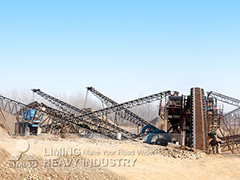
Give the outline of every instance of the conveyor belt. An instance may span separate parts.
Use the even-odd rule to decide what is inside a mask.
[[[112,138],[116,138],[117,133],[119,132],[123,132],[123,137],[128,138],[135,136],[125,131],[126,130],[119,129],[121,128],[117,129],[114,127],[110,127],[106,128],[85,120],[81,118],[76,117],[58,110],[48,107],[44,104],[38,105],[36,102],[34,106],[24,105],[26,104],[11,99],[0,95],[0,108],[8,112],[13,115],[21,117],[23,111],[28,111],[33,108],[35,109],[35,113],[33,117],[33,118],[26,122],[32,123],[36,122],[35,121],[34,117],[38,117],[42,119],[41,124],[40,122],[39,126],[48,131],[55,128],[58,128],[62,123],[75,125],[89,130],[103,134]]]
[[[31,89],[32,91],[45,99],[58,107],[63,110],[73,114],[76,113],[76,112],[81,114],[85,112],[80,109],[70,104],[56,98],[43,92],[39,89]]]
[[[78,117],[81,119],[88,117],[92,118],[101,117],[104,113],[104,115],[108,113],[109,114],[113,112],[119,112],[127,108],[132,108],[130,107],[141,105],[147,103],[154,102],[152,101],[160,100],[166,97],[167,96],[171,95],[171,91],[164,91],[166,92],[162,92],[154,94],[144,97],[140,98],[130,101],[112,106],[113,107],[106,108],[99,110],[91,112],[86,113],[84,114],[80,114]],[[46,97],[41,95],[45,94],[47,94],[38,89],[37,89],[38,90],[32,90],[36,93],[41,92],[39,95],[40,95],[43,97]],[[142,125],[142,126],[146,125],[146,122],[144,121],[138,121],[138,125]],[[48,94],[48,98],[49,100],[49,96]],[[52,97],[51,99],[53,99]],[[62,103],[61,105],[63,105]]]
[[[45,93],[39,89],[32,89],[32,91],[45,99],[59,107],[68,113],[77,115],[84,113],[84,111],[74,106],[60,100],[52,96]],[[103,122],[103,120],[99,117],[94,114],[89,114],[91,115],[79,118],[78,117],[79,121],[84,119],[84,120],[88,122],[92,122],[93,119],[96,119],[97,121],[98,122],[94,124],[96,124],[100,127],[107,126],[107,128],[111,129],[111,131],[119,132],[123,133],[123,137],[124,136],[131,139],[136,137],[136,135],[125,130],[108,122]]]
[[[160,100],[170,95],[171,95],[171,91],[164,91],[159,93],[150,95],[145,97],[140,98],[130,101],[115,105],[111,107],[106,108],[99,110],[83,114],[83,115],[78,116],[81,117],[89,116],[95,114],[101,116],[102,114],[106,114],[106,113],[110,114],[110,113],[123,111],[124,109],[129,108],[136,106],[137,106],[148,103],[158,100]],[[146,122],[144,121],[138,121],[138,125],[142,125],[142,126],[146,125]]]
[[[208,147],[208,137],[206,112],[206,106],[204,92],[202,89],[198,88],[192,88],[191,91],[192,107],[191,105],[192,111],[191,109],[192,133],[192,147],[195,149],[203,150],[206,151]]]
[[[82,119],[79,118],[74,116],[49,107],[43,104],[41,104],[41,107],[44,107],[51,112],[51,115],[55,115],[54,116],[64,120],[65,121],[61,121],[60,124],[65,122],[65,123],[69,122],[84,128],[90,129],[91,130],[108,136],[114,138],[116,138],[117,133],[121,132],[123,135],[123,137],[131,139],[136,137],[137,136],[125,130],[115,126],[111,124],[108,124],[107,127],[104,127],[104,125],[98,124],[93,123],[93,122]]]
[[[209,91],[211,92],[208,92],[208,96],[210,97],[214,97],[218,100],[225,103],[235,106],[240,107],[240,100],[238,100],[238,99],[227,96],[213,91]]]
[[[120,117],[129,121],[136,124],[140,124],[144,126],[149,125],[153,125],[136,114],[129,110],[125,108],[123,108],[123,113],[119,113]],[[95,88],[91,87],[87,87],[87,91],[88,90],[91,92],[104,103],[109,107],[111,107],[117,105],[118,105],[118,103],[109,98],[98,91]]]

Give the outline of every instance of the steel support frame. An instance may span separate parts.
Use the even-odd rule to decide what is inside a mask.
[[[8,112],[9,113],[20,117],[18,118],[22,118],[22,115],[23,111],[28,111],[33,108],[35,109],[35,115],[29,121],[25,121],[25,122],[32,123],[36,123],[35,117],[41,118],[42,120],[39,126],[45,130],[45,132],[49,132],[52,129],[58,129],[59,125],[59,124],[64,123],[75,125],[84,128],[88,129],[95,132],[101,133],[112,138],[116,138],[116,134],[122,130],[120,128],[116,129],[115,127],[111,127],[105,128],[91,122],[90,122],[78,117],[74,117],[74,116],[55,109],[49,107],[43,104],[35,105],[35,107],[30,106],[3,96],[0,96],[0,108]],[[133,138],[134,135],[128,132],[124,131],[123,137],[128,138]]]
[[[40,89],[32,89],[32,91],[52,103],[56,105],[62,109],[67,112],[66,115],[71,115],[71,118],[73,114],[82,114],[84,111],[80,109],[62,101],[41,91]],[[123,137],[126,137],[131,139],[136,137],[138,135],[136,135],[125,130],[108,122],[105,122],[105,127],[103,128],[107,129],[107,128],[111,130],[112,131],[119,132],[123,133]],[[92,115],[81,117],[80,115],[79,117],[73,116],[76,118],[80,121],[84,121],[87,122],[92,123],[92,120],[95,119],[98,121],[96,125],[100,128],[100,127],[104,126],[103,123],[103,119],[97,115],[91,114]],[[47,107],[48,109],[51,107]],[[56,110],[54,109],[54,111],[58,111]]]
[[[213,97],[222,102],[238,107],[240,107],[240,100],[224,95],[213,91],[209,91],[211,92],[208,92],[208,96],[211,97]]]
[[[99,110],[83,114],[78,117],[84,117],[95,114],[100,116],[101,115],[104,113],[105,115],[106,111],[108,114],[115,112],[118,112],[123,111],[128,108],[135,107],[133,106],[138,106],[143,104],[150,103],[157,100],[162,100],[163,98],[168,96],[171,95],[171,91],[164,91],[166,92],[162,92],[148,96],[137,99],[130,101],[119,104],[117,104],[111,107],[109,107]],[[142,126],[146,125],[145,120],[144,122],[138,121],[137,125],[142,125]]]
[[[136,114],[129,110],[125,108],[122,109],[123,113],[118,113],[118,115],[122,118],[127,120],[133,123],[138,125],[138,127],[140,123],[143,126],[151,124],[151,125],[153,125]],[[114,101],[101,93],[94,88],[92,87],[87,87],[87,90],[94,94],[94,95],[109,107],[115,106],[119,104],[115,101]]]

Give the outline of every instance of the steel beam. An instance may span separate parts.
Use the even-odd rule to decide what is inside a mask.
[[[50,102],[54,104],[62,109],[68,113],[65,114],[73,114],[77,115],[85,113],[84,111],[74,106],[60,100],[52,96],[45,93],[39,89],[32,89],[32,91]],[[120,132],[124,134],[122,135],[128,138],[132,138],[136,137],[136,135],[125,130],[108,122],[106,122],[107,127],[104,128],[109,128],[111,131]],[[93,114],[90,114],[92,115],[81,117],[80,115],[78,118],[79,122],[83,120],[88,122],[92,122],[93,119],[95,119],[99,122],[97,122],[97,126],[101,127],[103,122],[103,120],[97,116]],[[77,118],[76,115],[75,117]]]
[[[96,114],[97,115],[101,116],[103,114],[107,114],[105,113],[111,114],[109,113],[124,111],[124,109],[129,108],[136,106],[142,105],[143,104],[150,103],[157,100],[161,100],[166,97],[170,95],[171,95],[171,91],[166,91],[162,92],[154,94],[144,97],[140,98],[130,101],[119,104],[117,104],[111,107],[109,107],[99,110],[83,114],[78,117],[84,117]],[[139,121],[136,123],[139,125],[146,125],[146,122],[142,121],[143,122]]]
[[[142,118],[136,114],[129,110],[125,108],[123,108],[123,113],[119,113],[120,117],[129,121],[133,123],[138,124],[140,123],[145,126],[146,125],[152,124]],[[94,94],[94,95],[109,107],[115,106],[119,104],[115,101],[114,101],[108,97],[104,95],[95,89],[96,88],[91,87],[87,87],[87,90]]]
[[[43,104],[40,104],[36,103],[32,106],[26,105],[22,103],[0,95],[0,108],[12,114],[21,118],[22,118],[23,111],[28,111],[33,108],[35,109],[35,114],[30,120],[25,122],[32,123],[36,123],[36,121],[35,117],[42,118],[41,122],[38,127],[40,127],[47,131],[47,132],[52,129],[58,129],[59,126],[63,123],[68,123],[96,132],[103,134],[112,138],[116,138],[116,134],[123,131],[123,137],[128,138],[133,138],[134,135],[121,129],[116,129],[115,127],[111,127],[105,128],[97,124],[87,121],[82,118],[77,117],[73,116],[72,115],[49,107]]]
[[[240,100],[224,95],[213,91],[209,91],[211,92],[208,92],[209,97],[214,97],[218,100],[225,103],[238,107],[240,107]]]

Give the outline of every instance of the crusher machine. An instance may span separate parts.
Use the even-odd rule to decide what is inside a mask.
[[[159,98],[161,105],[164,98],[165,98],[164,114],[161,114],[162,110],[160,109],[159,117],[159,121],[164,121],[164,123],[158,122],[163,125],[159,127],[159,128],[138,116],[134,113],[125,108],[121,108],[130,118],[126,118],[126,120],[134,120],[133,123],[141,123],[141,125],[144,125],[141,131],[140,136],[142,136],[145,142],[152,144],[167,145],[167,142],[179,143],[183,146],[187,146],[192,148],[201,150],[208,151],[209,147],[209,140],[215,132],[219,127],[222,116],[222,110],[218,109],[217,110],[216,99],[209,96],[205,96],[204,90],[196,87],[197,88],[191,88],[190,95],[186,96],[179,96],[179,93],[177,91],[173,91],[163,98]],[[121,105],[99,92],[95,89],[91,87],[86,88],[96,96],[104,103],[109,107],[105,109],[113,110],[113,108]],[[100,110],[101,113],[104,110]]]
[[[175,91],[168,91],[162,92],[123,103],[119,104],[111,99],[105,96],[92,87],[88,87],[89,92],[90,91],[109,107],[100,110],[89,112],[85,112],[45,93],[38,89],[34,89],[33,91],[47,100],[60,107],[64,112],[72,114],[77,121],[89,121],[98,126],[115,131],[115,133],[120,132],[127,138],[136,138],[136,136],[117,126],[108,122],[104,122],[104,119],[101,118],[103,114],[117,113],[125,119],[142,128],[140,136],[145,137],[145,141],[150,144],[167,145],[168,142],[178,143],[183,146],[187,146],[196,149],[208,151],[209,147],[209,140],[211,137],[219,127],[222,116],[222,110],[217,109],[216,101],[217,100],[210,96],[205,96],[204,90],[200,88],[191,88],[190,95],[185,96],[183,95],[179,96],[179,93]],[[158,128],[129,110],[129,108],[158,100],[162,101],[165,98],[164,115],[164,123],[163,127]],[[97,122],[93,120],[97,118]],[[159,120],[163,120],[160,117]]]
[[[166,104],[167,121],[167,125],[166,129],[167,133],[171,136],[173,142],[179,142],[182,146],[186,146],[190,147],[194,149],[202,150],[207,152],[209,148],[209,141],[212,136],[220,126],[220,122],[222,117],[223,110],[217,108],[216,100],[212,97],[206,96],[203,89],[197,87],[195,88],[191,88],[190,95],[186,96],[178,96],[178,94],[172,95],[174,96],[169,96],[168,101]]]

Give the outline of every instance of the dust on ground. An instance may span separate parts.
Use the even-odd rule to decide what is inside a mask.
[[[168,146],[166,147],[145,144],[139,141],[132,141],[130,140],[120,141],[102,138],[98,136],[81,137],[75,134],[66,134],[64,139],[58,135],[42,134],[39,136],[19,137],[13,138],[8,136],[5,131],[0,128],[0,179],[88,179],[92,180],[111,179],[135,179],[139,180],[148,179],[204,179],[213,180],[239,179],[240,175],[240,157],[237,155],[207,155],[200,151],[188,151]]]

